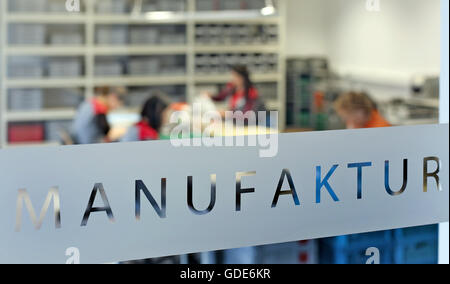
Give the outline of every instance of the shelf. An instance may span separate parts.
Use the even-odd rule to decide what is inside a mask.
[[[114,46],[100,46],[98,45],[94,47],[94,53],[97,55],[103,55],[107,56],[116,55],[146,55],[153,54],[157,55],[170,54],[186,54],[188,49],[187,45],[149,45],[145,46],[139,45]]]
[[[281,46],[270,44],[266,45],[262,43],[263,44],[258,44],[236,45],[207,45],[209,44],[202,45],[196,45],[193,50],[197,53],[213,53],[217,54],[226,53],[274,53],[279,52]]]
[[[260,10],[228,10],[226,11],[198,11],[189,15],[189,19],[197,23],[214,23],[218,22],[223,23],[278,23],[279,19],[279,15],[275,14],[268,16],[262,15]]]
[[[118,86],[144,86],[157,85],[180,84],[187,84],[187,75],[172,75],[174,76],[167,75],[157,75],[155,76],[131,76],[111,77],[107,77],[99,78],[101,77],[94,78],[94,85],[99,86],[105,85]]]
[[[207,75],[201,74],[197,74],[194,79],[197,84],[202,83],[226,83],[230,80],[230,76],[227,74]],[[252,75],[252,80],[254,83],[275,82],[279,81],[281,76],[277,73],[269,73],[267,74],[256,74]]]
[[[185,12],[172,12],[168,11],[150,12],[136,15],[130,14],[97,14],[94,20],[96,24],[176,24],[199,23],[209,23],[213,22],[230,23],[278,23],[279,19],[278,15],[276,14],[269,16],[262,15],[260,10],[231,10],[229,11],[207,11]]]
[[[38,79],[9,79],[5,80],[5,85],[9,88],[67,88],[86,87],[86,79],[82,78],[40,78]]]
[[[143,24],[141,25],[150,24],[187,24],[187,19],[184,15],[184,13],[173,13],[171,18],[167,16],[166,12],[154,12],[153,17],[144,15],[120,14],[96,14],[94,20],[95,24]]]
[[[55,109],[53,110],[31,111],[11,111],[6,113],[6,120],[9,122],[23,122],[36,121],[59,120],[69,120],[73,119],[76,113],[76,109]]]
[[[62,24],[70,23],[73,24],[75,23],[84,24],[87,22],[87,18],[84,14],[80,13],[6,13],[5,18],[7,22],[14,23],[36,23],[55,24],[53,23]]]
[[[165,11],[136,14],[101,14],[96,12],[94,4],[84,5],[85,12],[78,13],[58,12],[9,12],[5,10],[0,11],[2,31],[8,31],[8,25],[20,24],[61,26],[79,26],[83,39],[81,45],[33,45],[9,44],[7,33],[1,35],[0,50],[6,59],[10,56],[23,57],[27,56],[41,58],[43,63],[52,57],[80,57],[85,71],[82,76],[73,78],[65,77],[12,78],[3,77],[0,86],[3,97],[12,89],[18,88],[29,89],[81,88],[86,99],[93,95],[95,87],[108,85],[112,86],[141,87],[180,85],[186,87],[186,100],[190,103],[195,96],[195,84],[214,84],[225,83],[230,80],[229,74],[195,74],[196,54],[255,53],[284,53],[282,37],[267,43],[252,43],[236,45],[232,43],[218,44],[202,44],[196,37],[196,26],[204,24],[220,25],[235,24],[259,24],[276,25],[283,29],[284,14],[283,9],[279,9],[280,14],[265,16],[258,10],[208,11],[195,11],[195,5],[188,5],[189,12],[171,12]],[[181,55],[186,57],[186,74],[157,73],[143,76],[122,75],[109,77],[103,76],[95,76],[96,58],[103,56],[119,57],[140,56],[160,56],[163,55]],[[145,45],[141,44],[111,45],[96,44],[96,32],[99,25],[140,25],[144,26],[181,25],[186,32],[186,42],[177,44]],[[46,121],[74,119],[75,109],[51,109],[39,111],[8,111],[8,97],[6,96],[0,106],[0,146],[10,146],[7,142],[8,122]],[[281,69],[269,74],[255,74],[252,78],[255,83],[270,82],[279,83],[278,91],[283,92],[284,75]],[[282,93],[275,99],[266,100],[267,109],[282,109]],[[45,142],[41,143],[26,143],[22,146],[37,145],[49,145],[55,142]],[[139,109],[122,109],[123,112],[137,113]],[[5,66],[7,71],[10,66]]]
[[[47,56],[84,56],[86,53],[86,45],[77,46],[73,46],[67,45],[68,46],[60,45],[37,46],[29,45],[9,45],[5,50],[6,54],[11,55],[24,55]]]

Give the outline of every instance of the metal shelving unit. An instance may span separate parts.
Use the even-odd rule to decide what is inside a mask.
[[[284,78],[285,60],[284,52],[285,34],[285,0],[278,1],[277,13],[269,16],[263,16],[259,10],[225,11],[204,12],[196,10],[196,0],[186,0],[186,12],[152,12],[144,14],[100,14],[96,12],[95,0],[82,0],[84,9],[80,12],[38,12],[20,13],[8,11],[8,0],[1,0],[0,5],[0,114],[0,147],[8,146],[8,123],[13,122],[46,121],[69,120],[73,118],[76,109],[43,109],[39,111],[8,111],[8,91],[13,88],[36,89],[79,88],[84,90],[84,99],[92,98],[95,86],[112,85],[130,87],[147,87],[169,85],[180,85],[186,87],[186,100],[191,103],[194,98],[197,84],[225,84],[229,79],[228,74],[196,74],[196,55],[202,53],[274,53],[278,55],[277,72],[252,75],[255,83],[265,83],[269,82],[277,84],[277,99],[265,102],[272,109],[277,109],[280,113],[280,127],[285,128],[285,82]],[[133,76],[127,75],[111,77],[99,77],[95,75],[96,56],[151,56],[154,55],[186,55],[186,74]],[[185,25],[186,42],[182,44],[142,45],[106,45],[96,44],[95,37],[97,25]],[[278,41],[270,44],[210,45],[204,45],[196,42],[196,28],[197,24],[266,24],[277,25]],[[8,77],[8,59],[11,56],[19,57],[28,56],[47,58],[62,57],[82,57],[84,68],[83,76],[74,78],[37,78],[29,79]],[[83,34],[83,45],[13,45],[8,42],[8,27],[12,24],[42,24],[51,25],[74,24],[82,26]],[[46,141],[41,144],[47,144],[52,141]],[[65,1],[60,1],[63,6]]]

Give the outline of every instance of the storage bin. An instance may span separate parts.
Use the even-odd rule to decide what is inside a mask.
[[[348,247],[338,247],[338,248],[322,243],[320,250],[320,264],[366,264],[368,260],[371,256],[367,256],[366,253],[367,249],[371,247],[375,247],[379,250],[380,254],[380,264],[393,264],[393,254],[392,256],[393,249],[390,244],[378,243],[372,243],[372,245],[363,245]]]
[[[9,91],[8,98],[8,107],[10,111],[38,110],[43,109],[43,99],[42,90],[38,89],[13,89]]]
[[[10,44],[15,45],[45,45],[46,29],[45,25],[39,24],[13,24],[9,26],[9,32],[8,36]]]
[[[394,260],[396,264],[438,264],[438,240],[437,238],[434,240],[419,240],[409,241],[401,243],[397,243],[394,250]]]
[[[220,0],[197,0],[196,5],[197,10],[202,11],[211,11],[220,10],[221,5],[219,4],[221,3]]]
[[[128,63],[128,71],[130,75],[141,75],[156,74],[160,72],[160,63],[158,59],[159,58],[131,58]]]
[[[186,0],[159,0],[157,5],[157,9],[160,11],[173,11],[177,12],[186,11]]]
[[[64,58],[61,58],[57,59],[50,59],[48,62],[48,73],[49,77],[78,77],[82,75],[82,65],[79,59]]]
[[[128,12],[128,2],[125,0],[96,0],[97,4],[96,9],[97,7],[97,13],[102,14],[124,14]]]
[[[13,124],[9,124],[8,129],[8,142],[12,144],[16,143],[39,142],[43,142],[45,138],[44,139],[45,132],[43,123],[15,123]]]
[[[84,97],[83,96],[84,94],[82,89],[62,89],[56,88],[58,89],[46,89],[43,94],[43,104],[45,109],[58,108],[77,108],[79,104],[83,101]]]
[[[429,226],[416,227],[399,229],[394,231],[394,241],[395,245],[394,252],[394,260],[396,264],[438,264],[438,225],[431,225]]]
[[[47,9],[47,0],[9,0],[8,5],[10,13],[11,12],[45,12]]]
[[[117,25],[113,25],[115,26],[98,26],[96,30],[96,40],[97,44],[104,45],[124,45],[128,43],[128,28],[125,26]]]
[[[83,37],[80,33],[70,32],[55,32],[50,35],[50,44],[55,45],[82,45],[83,43]]]
[[[159,39],[160,33],[158,29],[153,27],[132,27],[130,30],[130,43],[135,45],[146,44],[155,44],[159,43]]]
[[[104,61],[100,60],[102,61],[96,61],[95,68],[95,76],[101,77],[103,76],[107,77],[108,76],[119,76],[123,75],[123,64],[119,61],[112,61],[114,60],[108,61]]]
[[[8,67],[8,74],[10,78],[42,78],[44,74],[44,70],[40,59],[33,57],[10,57]]]

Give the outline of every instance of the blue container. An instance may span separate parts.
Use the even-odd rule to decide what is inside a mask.
[[[380,255],[380,264],[389,264],[393,263],[392,246],[388,245],[379,244],[375,244],[371,246],[365,246],[353,247],[345,249],[338,249],[326,245],[322,245],[320,255],[321,263],[326,264],[366,264],[369,259],[372,255],[366,255],[367,249],[373,246],[379,249]]]
[[[394,231],[394,243],[395,243],[393,255],[394,255],[394,263],[399,264],[438,264],[438,225],[432,225],[430,226],[419,227],[400,229]]]
[[[393,262],[392,248],[393,242],[392,235],[392,231],[380,231],[378,232],[349,235],[323,239],[321,242],[320,253],[321,263],[332,264],[365,264],[370,257],[366,255],[367,248],[374,247],[380,250],[380,264],[389,264]]]

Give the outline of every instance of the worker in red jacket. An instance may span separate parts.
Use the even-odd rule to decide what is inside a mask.
[[[217,95],[210,97],[215,101],[221,101],[228,100],[229,106],[230,111],[242,111],[244,114],[248,111],[254,111],[256,112],[261,109],[261,104],[259,99],[259,95],[257,90],[253,84],[250,78],[250,74],[246,66],[242,65],[237,65],[232,67],[231,71],[231,75],[232,79],[221,92]]]
[[[160,129],[163,124],[163,120],[165,116],[165,113],[168,109],[170,105],[169,99],[162,95],[158,94],[153,96],[146,101],[142,109],[141,114],[141,120],[136,124],[128,129],[127,133],[122,137],[121,142],[145,141],[152,140],[159,140],[159,133]]]

